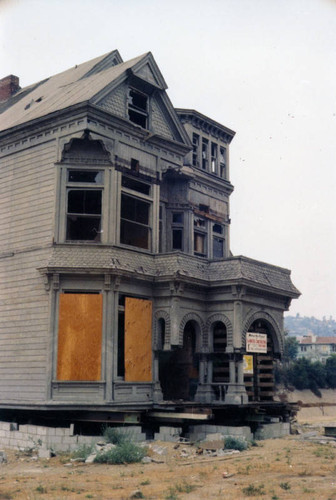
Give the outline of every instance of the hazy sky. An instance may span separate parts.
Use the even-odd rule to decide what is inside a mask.
[[[336,316],[336,72],[336,0],[146,0],[0,0],[0,78],[12,74],[19,76],[22,87],[117,48],[126,60],[151,50],[169,86],[168,93],[175,107],[194,108],[237,132],[231,146],[231,180],[235,187],[231,200],[231,247],[233,252],[291,269],[293,282],[302,292],[300,299],[293,301],[290,314]]]

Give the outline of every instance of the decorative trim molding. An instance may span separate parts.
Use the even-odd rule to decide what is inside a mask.
[[[242,347],[245,347],[246,343],[246,334],[248,330],[254,321],[261,319],[265,320],[272,328],[272,334],[273,340],[275,340],[274,344],[274,348],[275,352],[280,352],[282,355],[284,348],[284,338],[282,333],[281,328],[276,320],[270,313],[263,311],[258,310],[252,313],[245,318],[244,322],[244,326],[242,330]]]
[[[227,331],[227,346],[233,346],[233,327],[231,322],[227,316],[223,314],[219,313],[215,314],[214,314],[207,319],[206,326],[206,332],[204,338],[204,345],[205,347],[209,346],[209,341],[212,340],[211,337],[212,332],[211,331],[211,327],[214,323],[218,322],[222,322],[225,326]]]
[[[182,347],[183,343],[183,339],[184,331],[185,327],[189,320],[190,321],[195,321],[198,325],[200,328],[200,333],[199,344],[197,341],[196,344],[201,348],[203,347],[204,343],[204,341],[203,341],[206,331],[205,325],[202,319],[197,313],[191,312],[185,315],[182,319],[180,324],[179,333],[179,343]]]
[[[155,350],[159,349],[159,332],[158,323],[161,318],[165,321],[165,343],[166,345],[170,345],[171,339],[171,323],[170,316],[167,311],[163,310],[159,310],[155,312],[154,317],[154,329],[153,327],[154,348]],[[164,347],[163,345],[162,348]]]

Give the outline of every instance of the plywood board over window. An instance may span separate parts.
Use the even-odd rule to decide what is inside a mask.
[[[148,300],[138,299],[127,297],[125,303],[125,381],[130,382],[152,382],[152,302]]]
[[[59,304],[58,346],[57,377],[58,380],[85,381],[96,381],[101,380],[101,359],[102,337],[102,294],[74,294],[61,294]]]

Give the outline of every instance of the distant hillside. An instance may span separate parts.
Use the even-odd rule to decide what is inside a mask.
[[[312,333],[318,336],[336,336],[336,321],[330,316],[328,320],[325,316],[322,320],[312,317],[300,316],[298,313],[296,316],[287,316],[284,321],[285,329],[292,336],[299,336],[308,335]]]

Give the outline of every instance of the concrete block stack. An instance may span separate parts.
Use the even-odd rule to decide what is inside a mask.
[[[156,440],[171,442],[179,442],[182,431],[182,428],[180,427],[160,426],[160,431],[159,433],[155,433],[154,438]]]
[[[203,440],[209,441],[218,440],[219,436],[223,439],[226,437],[232,437],[249,442],[253,440],[253,435],[249,426],[241,426],[237,427],[233,426],[226,426],[216,425],[202,424],[202,425],[189,426],[189,438],[191,442],[205,441]]]
[[[259,426],[255,433],[255,439],[258,440],[270,439],[275,438],[279,438],[290,434],[290,423],[282,422],[276,423],[268,423],[264,425]]]

